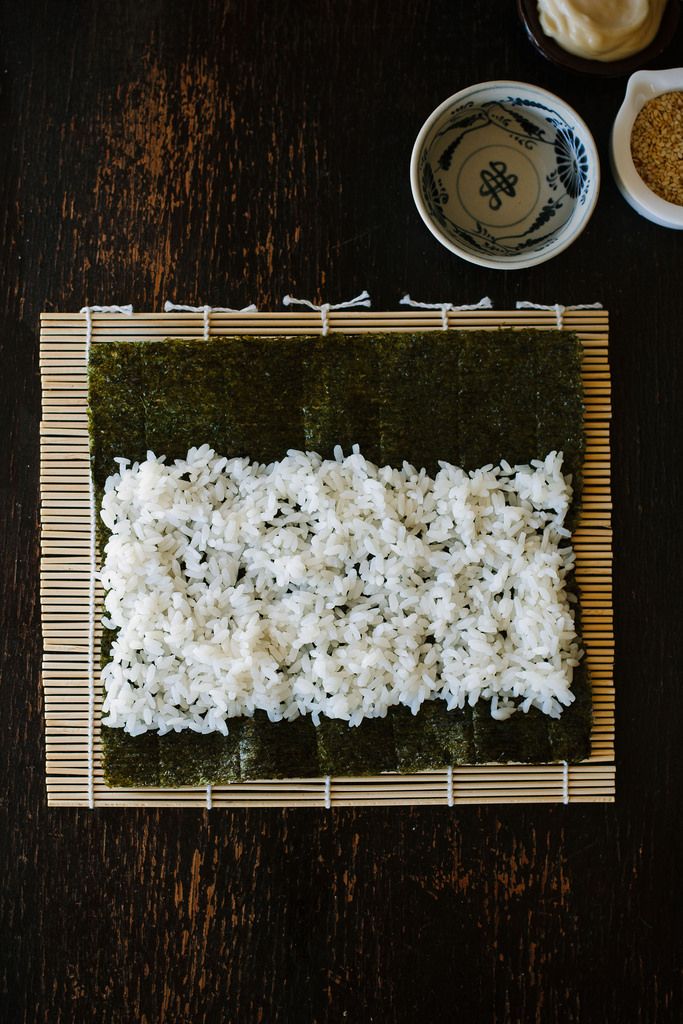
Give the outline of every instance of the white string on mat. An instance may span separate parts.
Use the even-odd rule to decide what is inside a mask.
[[[86,326],[85,361],[87,367],[89,359],[92,336],[93,323],[92,322],[92,313],[119,313],[128,316],[133,315],[133,308],[131,304],[125,305],[113,305],[103,306],[99,305],[85,306],[81,308],[80,313],[85,314]]]
[[[410,306],[416,308],[441,310],[443,329],[448,331],[448,313],[458,311],[467,311],[483,309],[492,309],[493,305],[491,299],[486,295],[476,303],[472,304],[455,305],[451,303],[427,303],[416,301],[411,299],[410,295],[407,294],[401,299],[399,304]]]
[[[166,301],[164,305],[164,312],[168,313],[174,311],[203,313],[204,340],[209,340],[210,334],[210,317],[212,312],[253,313],[258,312],[257,308],[253,303],[241,309],[237,309],[228,307],[219,307],[206,305],[200,306],[194,306],[182,304],[176,304]]]
[[[566,760],[562,762],[563,768],[563,805],[569,805],[569,766]]]
[[[89,535],[89,586],[88,609],[88,660],[87,671],[88,693],[87,746],[87,796],[89,809],[94,809],[94,731],[95,685],[94,655],[95,643],[95,588],[97,567],[96,562],[96,522],[95,493],[91,467],[89,467],[88,482],[90,528]],[[82,307],[80,312],[84,314],[86,323],[85,356],[86,374],[88,369],[92,340],[93,324],[92,313],[119,313],[130,317],[134,311],[132,305],[116,305],[102,306],[94,305]]]
[[[286,307],[292,304],[304,305],[312,310],[320,313],[322,324],[322,335],[325,336],[329,333],[329,312],[333,310],[337,310],[361,306],[370,307],[371,303],[370,297],[368,292],[365,290],[356,297],[348,301],[335,304],[325,303],[319,305],[313,303],[308,300],[296,298],[288,294],[283,297],[283,303]]]
[[[325,809],[331,809],[331,778],[329,775],[325,777],[324,784],[324,805]]]
[[[206,806],[207,810],[211,810],[213,806],[212,797],[212,788],[211,784],[206,784]]]
[[[563,319],[565,311],[593,309],[602,309],[603,307],[601,302],[585,304],[564,305],[557,303],[549,305],[536,303],[523,300],[516,302],[516,309],[533,309],[555,311],[557,326],[560,331],[563,327]]]
[[[449,808],[454,806],[453,772],[453,767],[448,765],[447,772],[447,804]]]

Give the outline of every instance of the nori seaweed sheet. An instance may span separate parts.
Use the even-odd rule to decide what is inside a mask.
[[[242,720],[236,720],[227,737],[217,732],[202,735],[188,729],[178,733],[172,732],[159,737],[159,785],[166,788],[229,783],[239,778],[240,772],[239,744],[243,726]],[[110,775],[114,770],[115,765],[110,762],[108,766]]]
[[[190,447],[208,443],[218,452],[268,462],[282,457],[290,447],[317,451],[329,458],[336,443],[348,451],[355,442],[372,461],[400,466],[404,460],[433,474],[442,459],[470,469],[502,460],[525,463],[557,448],[565,452],[565,471],[574,474],[573,522],[579,512],[584,441],[580,342],[569,332],[496,330],[486,331],[285,338],[233,337],[198,341],[122,342],[92,347],[89,374],[89,408],[93,475],[98,505],[115,456],[143,459],[148,448],[170,460],[184,457]],[[578,761],[589,755],[592,706],[588,674],[584,663],[574,673],[575,702],[555,721],[534,709],[499,723],[490,717],[488,702],[449,712],[442,700],[425,703],[415,717],[405,707],[392,707],[384,719],[368,719],[353,729],[341,721],[325,720],[316,728],[309,717],[273,724],[262,712],[249,719],[231,719],[229,736],[184,732],[130,737],[121,730],[102,726],[105,780],[112,786],[192,786],[265,778],[410,772],[468,763]],[[113,635],[105,630],[102,647],[103,664],[108,660]],[[99,524],[97,537],[102,545],[106,532]]]
[[[240,776],[245,779],[263,777],[275,778],[300,777],[319,774],[315,727],[308,716],[301,717],[291,722],[271,722],[264,712],[256,712],[253,718],[244,719],[240,740]]]
[[[392,715],[381,718],[365,719],[360,726],[351,728],[342,720],[322,719],[316,730],[321,773],[327,775],[363,775],[395,770],[397,761]]]
[[[425,343],[425,335],[396,335],[383,339],[378,343],[382,372],[379,388],[380,405],[379,422],[381,445],[380,459],[383,463],[399,466],[405,461],[419,468],[423,467],[432,475],[437,472],[439,459],[458,463],[457,459],[444,456],[444,452],[450,452],[452,456],[459,452],[461,409],[459,390],[459,345],[453,343],[453,336],[439,333],[439,342]]]
[[[438,700],[424,703],[416,716],[406,707],[392,708],[392,715],[398,770],[405,773],[427,770],[436,766],[473,763],[475,759],[474,739],[471,709],[448,711],[444,702]]]
[[[380,414],[378,345],[367,345],[368,337],[335,335],[334,358],[330,359],[331,349],[329,336],[308,340],[308,351],[302,361],[301,370],[305,380],[303,410],[305,450],[319,452],[324,458],[332,458],[335,445],[339,444],[348,452],[354,443],[359,444],[366,458],[377,462],[381,457],[380,435],[377,428]]]

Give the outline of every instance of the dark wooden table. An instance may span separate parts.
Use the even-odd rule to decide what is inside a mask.
[[[510,1],[223,2],[10,0],[3,5],[0,156],[0,291],[2,295],[0,492],[1,806],[0,1021],[5,1022],[168,1022],[248,1024],[506,1022],[626,1024],[682,1021],[681,776],[683,713],[678,647],[681,636],[681,381],[683,236],[640,219],[619,196],[610,175],[606,142],[625,82],[582,80],[547,65],[527,43]],[[285,291],[339,302],[366,287],[377,309],[395,309],[405,290],[424,300],[474,301],[487,292],[501,309],[520,299],[567,303],[600,300],[610,309],[612,329],[618,796],[617,805],[259,812],[48,810],[45,799],[38,572],[38,317],[41,310],[74,310],[85,303],[132,302],[139,310],[159,310],[165,299],[278,309]],[[560,257],[526,272],[487,272],[449,255],[425,230],[411,199],[407,169],[412,142],[425,116],[444,98],[470,82],[506,77],[538,83],[562,95],[585,117],[599,143],[604,179],[599,205],[584,236]],[[682,64],[681,31],[661,66]]]

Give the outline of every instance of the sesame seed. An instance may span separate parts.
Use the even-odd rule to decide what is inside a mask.
[[[631,152],[636,170],[646,185],[661,198],[678,205],[683,205],[683,91],[673,91],[656,96],[645,104],[636,118],[631,135]]]

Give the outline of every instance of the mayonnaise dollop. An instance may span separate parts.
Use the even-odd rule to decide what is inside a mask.
[[[584,58],[603,61],[612,61],[627,57],[641,50],[650,44],[657,33],[667,0],[538,0],[539,17],[543,31],[568,52]]]

